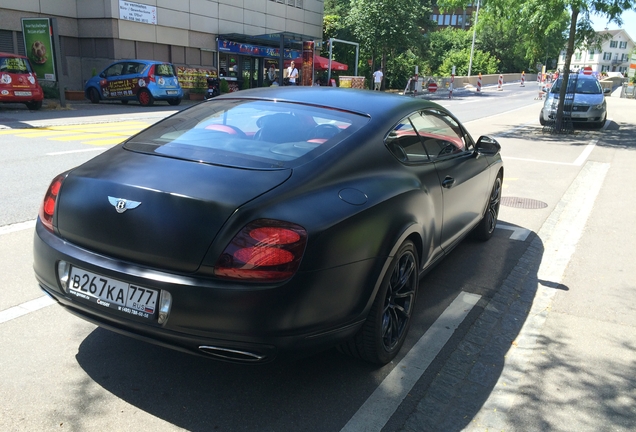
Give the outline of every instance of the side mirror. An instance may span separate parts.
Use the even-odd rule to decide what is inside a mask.
[[[99,77],[102,78],[106,78],[106,76],[104,72],[103,72],[99,74]]]
[[[478,140],[476,144],[476,151],[481,154],[489,156],[494,156],[500,152],[501,148],[500,144],[494,139],[488,136],[481,136]]]
[[[605,88],[603,91],[604,94],[609,94],[611,93],[611,89],[609,88]]]

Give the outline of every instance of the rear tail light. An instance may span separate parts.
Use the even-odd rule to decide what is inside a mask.
[[[299,267],[305,248],[307,237],[306,231],[298,225],[276,220],[261,219],[252,222],[243,228],[234,238],[226,248],[219,258],[214,268],[214,274],[219,277],[230,279],[236,279],[265,282],[275,282],[290,278]]]
[[[148,81],[151,82],[155,82],[155,64],[151,65],[148,71]]]
[[[66,177],[66,173],[57,176],[51,183],[46,193],[39,211],[39,217],[44,226],[49,230],[53,232],[53,218],[56,206],[58,196],[62,183]]]

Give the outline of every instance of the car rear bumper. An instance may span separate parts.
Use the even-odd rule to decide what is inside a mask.
[[[359,263],[307,274],[299,274],[286,283],[273,286],[232,284],[184,275],[169,274],[133,265],[94,254],[70,244],[49,232],[38,221],[34,241],[34,268],[40,287],[72,313],[107,329],[155,344],[221,360],[245,363],[265,363],[280,357],[303,355],[333,346],[355,335],[363,323],[372,289],[361,286],[359,281],[371,272],[371,261]],[[142,320],[80,300],[64,291],[58,279],[57,264],[60,260],[102,275],[149,288],[170,291],[173,301],[168,320],[160,325],[156,319]]]

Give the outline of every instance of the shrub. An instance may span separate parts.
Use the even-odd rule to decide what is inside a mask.
[[[228,93],[230,92],[229,85],[225,79],[221,79],[220,82],[220,92],[223,93]]]

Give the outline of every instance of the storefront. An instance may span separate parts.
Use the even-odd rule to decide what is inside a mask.
[[[288,33],[280,33],[268,35],[255,36],[235,35],[218,35],[218,64],[219,78],[227,80],[231,91],[257,87],[269,86],[276,80],[280,85],[282,76],[281,71],[286,61],[302,59],[302,46],[303,40],[310,40],[310,37]]]

